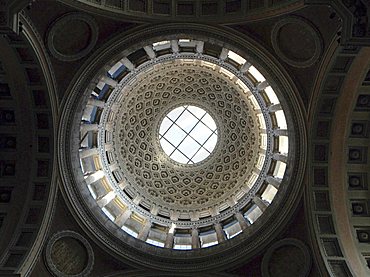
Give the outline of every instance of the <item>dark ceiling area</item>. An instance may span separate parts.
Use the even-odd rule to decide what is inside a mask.
[[[147,276],[282,277],[370,277],[370,1],[366,0],[68,0],[0,0],[0,276],[61,277],[143,277]],[[186,105],[197,105],[214,119],[217,130],[202,129],[218,135],[218,140],[202,162],[187,165],[172,161],[161,147],[158,122],[169,116],[171,109]],[[283,115],[286,126],[282,127],[278,111]],[[273,99],[267,88],[276,92]],[[150,132],[156,135],[151,141]]]

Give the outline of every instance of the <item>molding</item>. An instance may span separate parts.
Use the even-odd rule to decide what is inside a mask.
[[[342,132],[338,137],[333,131],[347,126],[344,120],[336,120],[338,114],[344,117],[344,106],[352,105],[349,100],[341,100],[345,83],[357,77],[359,73],[350,74],[352,64],[357,59],[360,47],[348,45],[339,47],[330,51],[331,61],[323,75],[321,82],[316,84],[317,89],[316,93],[317,101],[311,103],[310,132],[310,161],[307,171],[308,184],[305,199],[306,210],[310,228],[312,248],[316,253],[315,257],[318,264],[324,264],[327,271],[321,274],[340,274],[344,276],[367,276],[357,274],[351,264],[351,255],[347,254],[348,246],[344,245],[342,240],[348,240],[346,235],[339,231],[339,227],[346,219],[337,211],[344,207],[347,208],[347,202],[340,202],[338,194],[345,178],[338,182],[337,178],[346,173],[338,163],[339,161],[345,159],[346,155],[341,147],[332,148],[335,141],[345,139]],[[354,97],[352,88],[344,90]],[[342,66],[338,66],[338,61],[346,61]],[[335,207],[335,202],[342,208]],[[342,109],[338,108],[342,101]],[[335,47],[335,43],[331,45]]]
[[[29,44],[24,36],[16,38],[18,43],[13,43],[12,36],[5,35],[2,39],[2,54],[6,56],[3,61],[7,63],[6,70],[6,74],[10,75],[14,83],[11,86],[11,93],[14,97],[14,101],[12,105],[16,115],[16,129],[12,130],[17,134],[17,142],[19,141],[17,153],[2,153],[5,159],[16,160],[17,171],[24,173],[18,177],[15,173],[14,187],[24,199],[16,202],[18,215],[8,219],[8,226],[18,221],[17,226],[11,231],[7,230],[7,235],[12,236],[8,243],[8,247],[3,251],[2,262],[5,261],[2,267],[7,267],[6,270],[13,272],[18,272],[22,266],[26,267],[25,272],[31,268],[30,264],[34,263],[37,259],[37,247],[41,247],[38,235],[43,232],[42,220],[50,196],[49,192],[53,190],[51,174],[52,168],[56,163],[52,164],[53,144],[49,139],[49,150],[39,151],[38,145],[37,141],[40,135],[51,139],[55,137],[51,134],[54,130],[51,123],[49,99],[43,78],[37,79],[36,81],[27,75],[27,69],[32,68],[36,74],[42,75],[36,56]],[[32,61],[26,63],[22,63],[17,53],[18,48],[26,48],[32,56]],[[40,93],[44,95],[46,101],[41,105],[36,104],[33,98],[32,91],[36,86]],[[47,125],[46,127],[39,127],[37,114],[42,114]],[[44,193],[34,192],[38,185],[44,188]],[[25,235],[27,236],[24,241],[19,244],[20,238]],[[13,259],[12,263],[6,264],[7,259]],[[42,167],[47,162],[50,167]],[[12,207],[12,204],[4,206]],[[39,168],[39,161],[42,163]],[[2,232],[6,229],[2,227]],[[40,174],[37,173],[40,168]],[[21,207],[18,203],[22,203]]]
[[[203,9],[202,4],[207,4],[206,1],[199,0],[195,1],[191,14],[183,16],[179,10],[178,0],[169,1],[168,14],[155,13],[153,0],[145,1],[142,11],[137,11],[130,9],[128,1],[122,2],[118,4],[107,4],[104,0],[98,3],[86,0],[59,0],[60,2],[80,10],[89,12],[98,15],[122,21],[128,21],[140,23],[187,22],[217,23],[222,25],[231,24],[240,24],[248,22],[262,20],[290,13],[298,10],[304,7],[304,0],[290,0],[283,3],[279,2],[275,3],[265,2],[255,7],[249,5],[248,1],[240,1],[240,7],[236,8],[235,11],[226,12],[226,0],[221,0],[217,1],[217,11],[211,15],[203,14]],[[210,7],[206,9],[210,12]]]
[[[280,58],[287,63],[295,67],[302,68],[310,67],[311,66],[318,61],[322,54],[323,50],[323,42],[320,34],[316,27],[312,23],[306,19],[302,17],[294,16],[290,16],[282,19],[275,24],[273,28],[271,33],[271,37],[272,45],[275,51]],[[309,32],[311,36],[310,38],[314,41],[315,46],[315,50],[313,55],[309,58],[305,60],[299,61],[292,58],[286,55],[282,49],[280,48],[279,41],[280,36],[279,35],[282,28],[288,24],[295,24],[297,28],[302,28]],[[291,46],[294,47],[294,44]]]
[[[143,270],[126,270],[118,272],[117,272],[110,274],[105,275],[102,277],[151,277],[155,276],[160,277],[170,276],[183,277],[191,277],[195,276],[193,274],[189,274],[178,272],[165,272],[161,271]],[[212,272],[210,273],[197,273],[196,277],[239,277],[233,274],[221,273]]]
[[[90,244],[83,236],[76,232],[68,230],[64,230],[54,234],[47,243],[45,251],[45,256],[46,264],[48,268],[54,276],[59,277],[82,277],[89,276],[93,268],[94,264],[94,253],[92,248]],[[52,257],[52,250],[55,243],[62,238],[72,238],[80,242],[84,246],[86,251],[88,255],[88,259],[87,264],[83,270],[83,271],[77,274],[69,275],[71,274],[66,274],[58,270],[57,266],[54,263]]]
[[[84,57],[90,53],[97,43],[99,31],[97,23],[93,17],[85,13],[75,12],[65,14],[58,18],[52,23],[47,32],[47,45],[50,52],[55,58],[61,61],[72,62],[80,59]],[[90,39],[87,46],[83,49],[77,53],[73,54],[66,54],[58,51],[54,44],[54,37],[61,31],[63,26],[73,20],[76,21],[81,21],[85,23],[89,26],[90,30]]]
[[[262,277],[272,277],[269,271],[269,263],[274,253],[274,251],[282,247],[287,246],[293,246],[299,249],[303,255],[304,257],[303,269],[302,270],[303,274],[295,277],[305,277],[309,275],[311,269],[312,263],[311,256],[308,247],[301,241],[297,239],[289,238],[275,242],[268,250],[267,250],[263,257],[261,266],[262,270]]]
[[[350,132],[351,124],[353,113],[359,93],[353,93],[358,91],[369,68],[370,60],[370,47],[362,48],[347,73],[347,77],[344,81],[333,118],[333,122],[339,122],[342,124],[333,124],[331,132],[331,138],[330,150],[332,154],[329,159],[329,184],[330,194],[333,212],[333,217],[335,218],[336,228],[342,247],[343,253],[347,261],[355,276],[365,276],[369,274],[369,270],[365,268],[361,252],[365,249],[358,249],[356,238],[354,235],[352,223],[350,221],[350,212],[348,200],[347,168],[348,136]]]
[[[22,32],[30,45],[36,56],[40,65],[41,70],[43,73],[50,102],[53,124],[53,138],[54,142],[51,144],[55,147],[56,143],[58,107],[58,103],[56,82],[53,70],[41,38],[29,18],[22,14],[20,16],[20,21],[22,22],[23,28]],[[57,159],[56,155],[53,155],[53,167],[49,190],[49,197],[48,197],[43,219],[34,242],[26,258],[17,271],[19,273],[23,276],[28,276],[31,272],[37,261],[37,260],[41,253],[44,242],[48,234],[53,217],[57,195],[58,185],[59,181],[57,179]],[[51,151],[55,153],[55,148]]]
[[[23,11],[20,15],[20,20],[24,27],[23,33],[35,53],[43,73],[44,73],[45,82],[49,92],[50,102],[53,115],[54,126],[57,126],[57,117],[59,113],[59,109],[60,105],[57,93],[58,88],[54,70],[42,38],[37,29],[34,25],[32,21]]]
[[[338,36],[334,36],[324,52],[319,67],[317,75],[315,77],[314,85],[312,90],[312,94],[309,105],[307,115],[308,113],[308,121],[309,123],[314,120],[315,110],[318,104],[322,87],[321,87],[323,82],[326,77],[326,74],[332,65],[333,61],[335,61],[339,46],[338,40]]]

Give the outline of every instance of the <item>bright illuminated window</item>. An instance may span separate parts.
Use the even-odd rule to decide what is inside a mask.
[[[129,228],[125,226],[123,226],[120,228],[130,235],[136,238],[137,238],[138,234],[138,233]]]
[[[278,110],[280,111],[276,111],[275,114],[278,125],[279,128],[282,129],[287,129],[287,125],[284,113],[282,110]]]
[[[202,244],[202,246],[200,247],[204,248],[209,247],[215,245],[219,244],[218,243],[217,241],[212,241],[214,242],[210,242]]]
[[[156,240],[148,239],[147,238],[146,242],[152,245],[160,247],[164,247],[165,244],[162,242]]]
[[[245,213],[244,218],[245,216],[250,223],[254,223],[262,214],[263,213],[260,208],[256,205],[254,205]]]
[[[199,236],[201,247],[202,248],[204,248],[212,246],[218,244],[218,242],[216,232],[208,232],[210,233],[200,234]]]
[[[266,80],[262,74],[253,66],[251,66],[249,70],[249,71],[258,82],[262,82]]]
[[[193,47],[195,46],[197,42],[193,40],[189,39],[179,39],[179,45],[183,47]]]
[[[261,195],[261,199],[267,201],[269,203],[271,203],[275,196],[277,192],[277,189],[271,185],[268,185],[265,190],[263,194]]]
[[[228,234],[228,239],[230,239],[240,234],[241,232],[242,234],[242,230],[239,230],[239,231],[233,234]]]
[[[171,111],[162,121],[159,132],[160,143],[165,153],[171,158],[177,162],[184,164],[195,164],[207,158],[211,154],[215,147],[217,142],[217,127],[212,117],[207,112],[200,108],[195,106],[180,106]]]
[[[192,246],[191,245],[187,245],[175,244],[173,248],[173,249],[182,250],[191,250],[192,248]]]
[[[283,178],[285,172],[286,166],[286,164],[284,162],[278,161],[276,163],[275,169],[273,175],[274,177]]]
[[[164,41],[162,41],[154,43],[153,44],[154,48],[155,47],[162,45],[166,45],[170,43],[170,41],[168,40]]]
[[[245,63],[247,61],[244,58],[232,51],[229,51],[228,53],[228,57],[236,62],[241,65]]]
[[[268,97],[270,102],[272,103],[270,104],[278,104],[280,103],[277,96],[276,95],[274,91],[271,86],[270,86],[266,88],[265,91]]]
[[[229,224],[225,226],[223,226],[224,230],[225,233],[228,239],[230,239],[236,236],[241,233],[242,233],[241,227],[237,221],[234,221]]]
[[[96,199],[97,197],[97,195],[94,190],[92,186],[90,185],[87,186],[93,198]]]
[[[115,218],[114,217],[104,206],[102,209],[102,210],[108,218],[112,221],[114,221]]]
[[[288,153],[289,144],[288,141],[288,137],[286,136],[279,136],[279,152],[284,155],[287,155]]]

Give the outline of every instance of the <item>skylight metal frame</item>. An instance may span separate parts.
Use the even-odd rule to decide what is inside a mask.
[[[159,133],[159,137],[160,143],[164,140],[171,145],[174,149],[170,153],[164,152],[171,158],[177,162],[185,164],[194,164],[199,162],[209,157],[209,156],[213,151],[217,143],[217,139],[215,144],[211,146],[214,148],[211,151],[204,146],[214,135],[218,138],[217,126],[212,117],[211,117],[216,127],[214,130],[203,121],[203,117],[210,114],[204,110],[204,114],[200,117],[194,114],[189,108],[194,107],[198,109],[202,109],[200,108],[195,106],[187,105],[181,106],[176,108],[176,109],[180,108],[184,108],[183,109],[176,118],[175,120],[171,119],[169,115],[170,115],[173,110],[167,114],[165,118],[171,121],[171,125],[165,130],[163,134]],[[205,128],[207,128],[212,132],[203,143],[200,142],[195,138],[191,134],[198,124],[203,124]],[[187,110],[191,115],[197,119],[197,122],[191,127],[190,131],[186,131],[178,122],[180,118]],[[179,149],[187,137],[189,137],[195,141],[199,146],[195,153],[191,155],[185,153]],[[172,126],[176,126],[182,130],[186,134],[184,138],[176,145],[172,142],[170,138],[166,137],[166,134],[174,127]],[[204,150],[209,153],[206,157],[198,161],[193,160],[202,148]],[[182,154],[188,160],[184,163],[173,158],[173,156],[177,151]]]

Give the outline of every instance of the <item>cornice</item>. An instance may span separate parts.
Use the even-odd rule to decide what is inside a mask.
[[[183,15],[179,12],[180,6],[177,0],[170,1],[168,5],[168,14],[155,13],[154,8],[154,4],[152,0],[146,1],[144,11],[137,11],[130,9],[128,1],[113,5],[105,2],[95,2],[83,0],[58,0],[62,3],[77,9],[87,11],[94,14],[118,20],[135,22],[140,23],[150,23],[188,22],[207,23],[212,23],[224,25],[231,24],[236,24],[262,20],[290,13],[300,9],[304,7],[304,0],[292,0],[281,3],[273,3],[267,2],[254,6],[246,1],[240,1],[240,6],[234,11],[227,12],[227,2],[224,0],[216,1],[217,9],[216,13],[210,15],[204,14],[202,5],[210,4],[209,2],[200,0],[194,1],[192,14],[187,15]]]

